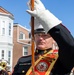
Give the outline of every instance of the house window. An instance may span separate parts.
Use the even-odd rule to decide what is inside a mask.
[[[4,50],[2,50],[2,59],[4,59]]]
[[[9,23],[9,35],[11,35],[11,23]]]
[[[8,61],[10,65],[11,54],[11,51],[8,51]]]
[[[25,56],[28,55],[28,47],[22,47],[25,49],[23,51],[25,52],[23,52]]]
[[[2,28],[2,35],[6,34],[5,33],[5,21],[3,21]]]
[[[20,32],[19,37],[19,39],[25,39],[25,34],[22,32]]]
[[[5,32],[5,28],[2,28],[2,33],[4,36]]]
[[[31,38],[31,33],[29,33],[29,38]]]

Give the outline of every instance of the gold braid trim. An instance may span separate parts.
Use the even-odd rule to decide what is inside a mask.
[[[49,75],[54,65],[57,60],[58,56],[58,53],[57,52],[56,57],[54,61],[53,60],[50,66],[45,74],[45,75]],[[39,57],[39,59],[35,62],[35,66],[42,58],[46,57],[47,54],[49,54],[53,53],[53,50],[51,50],[45,54],[44,55]],[[27,72],[26,75],[30,75],[30,74],[32,71],[32,65]]]

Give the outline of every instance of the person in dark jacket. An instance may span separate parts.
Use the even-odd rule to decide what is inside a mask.
[[[44,57],[45,59],[47,58],[45,58],[46,56],[45,54],[46,54],[53,49],[54,51],[59,52],[57,50],[58,49],[58,46],[55,47],[55,45],[57,45],[56,43],[53,39],[49,34],[45,34],[45,31],[41,25],[37,29],[35,29],[34,34],[35,34],[36,50],[35,50],[35,61],[40,61],[40,62],[36,63],[37,65],[40,65],[42,63],[43,64],[44,63],[44,65],[43,66],[46,65],[44,68],[44,69],[42,68],[42,70],[40,69],[40,67],[36,66],[39,70],[41,70],[42,72],[38,74],[44,75],[42,74],[43,72],[42,70],[44,70],[45,69],[46,70],[47,68],[46,69],[47,65],[45,63],[46,63],[46,61],[42,62],[43,60],[41,60],[41,61],[40,60],[41,59],[40,56],[43,56],[44,55],[45,57]],[[32,63],[31,62],[33,61],[31,60],[32,59],[32,56],[30,55],[29,56],[23,56],[21,58],[19,58],[18,62],[17,62],[16,66],[14,67],[14,70],[13,72],[12,75],[30,75],[30,74],[28,74],[31,66],[32,66]],[[37,69],[34,69],[38,71]],[[55,50],[56,49],[56,50]],[[55,53],[55,52],[54,52]]]
[[[34,11],[28,10],[27,11],[31,16],[35,16],[33,17],[37,20],[37,24],[35,24],[35,29],[37,29],[41,23],[41,25],[42,25],[45,31],[45,33],[43,34],[44,33],[40,34],[42,33],[38,34],[35,34],[35,36],[37,36],[42,37],[40,36],[45,34],[46,36],[46,33],[49,37],[49,35],[56,41],[59,48],[58,53],[58,57],[51,71],[50,69],[47,71],[52,73],[50,74],[42,74],[45,75],[70,75],[71,70],[74,66],[74,39],[69,30],[63,25],[61,20],[60,20],[56,17],[48,10],[46,9],[40,0],[35,0],[34,3],[35,4]],[[26,69],[28,69],[23,71],[21,72],[28,72],[24,75],[31,75],[27,73],[29,72],[28,70],[29,69],[31,65],[30,61],[31,63],[31,56],[27,56],[26,58],[24,57],[20,58],[18,62],[16,67],[14,69],[13,75],[17,75],[17,74],[15,74],[20,71],[21,71],[22,68],[25,69],[23,68],[24,66],[22,64],[20,65],[19,64],[25,62],[24,64]],[[47,63],[46,65],[46,61],[42,63],[38,63],[39,65],[40,66],[35,65],[38,67],[34,68],[38,70],[35,70],[36,73],[40,75],[42,75],[38,73],[41,72],[45,73],[43,72],[48,70],[45,69],[47,69],[49,65]],[[45,51],[41,51],[44,50],[44,48],[41,50],[40,51],[39,48],[41,47],[38,47],[38,54],[40,53],[41,54],[42,52],[45,53],[43,52]],[[47,52],[51,51],[51,50],[46,48]],[[42,58],[44,59],[42,60],[46,60],[47,58],[47,54],[45,58],[46,59]],[[49,60],[51,60],[49,56],[48,58],[49,58],[48,61],[50,62]],[[20,66],[23,66],[21,68],[20,70]],[[51,52],[48,54],[51,55]],[[18,75],[22,75],[23,74],[19,74]],[[42,65],[43,64],[45,65]],[[18,70],[19,68],[19,71]]]

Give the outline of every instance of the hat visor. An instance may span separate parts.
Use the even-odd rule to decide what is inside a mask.
[[[39,28],[39,29],[34,30],[34,34],[43,33],[45,33],[45,30],[43,28]]]

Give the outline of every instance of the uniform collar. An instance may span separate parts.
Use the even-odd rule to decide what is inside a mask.
[[[36,49],[36,52],[34,53],[42,55],[50,51],[51,50],[53,49],[51,48],[44,50]]]

